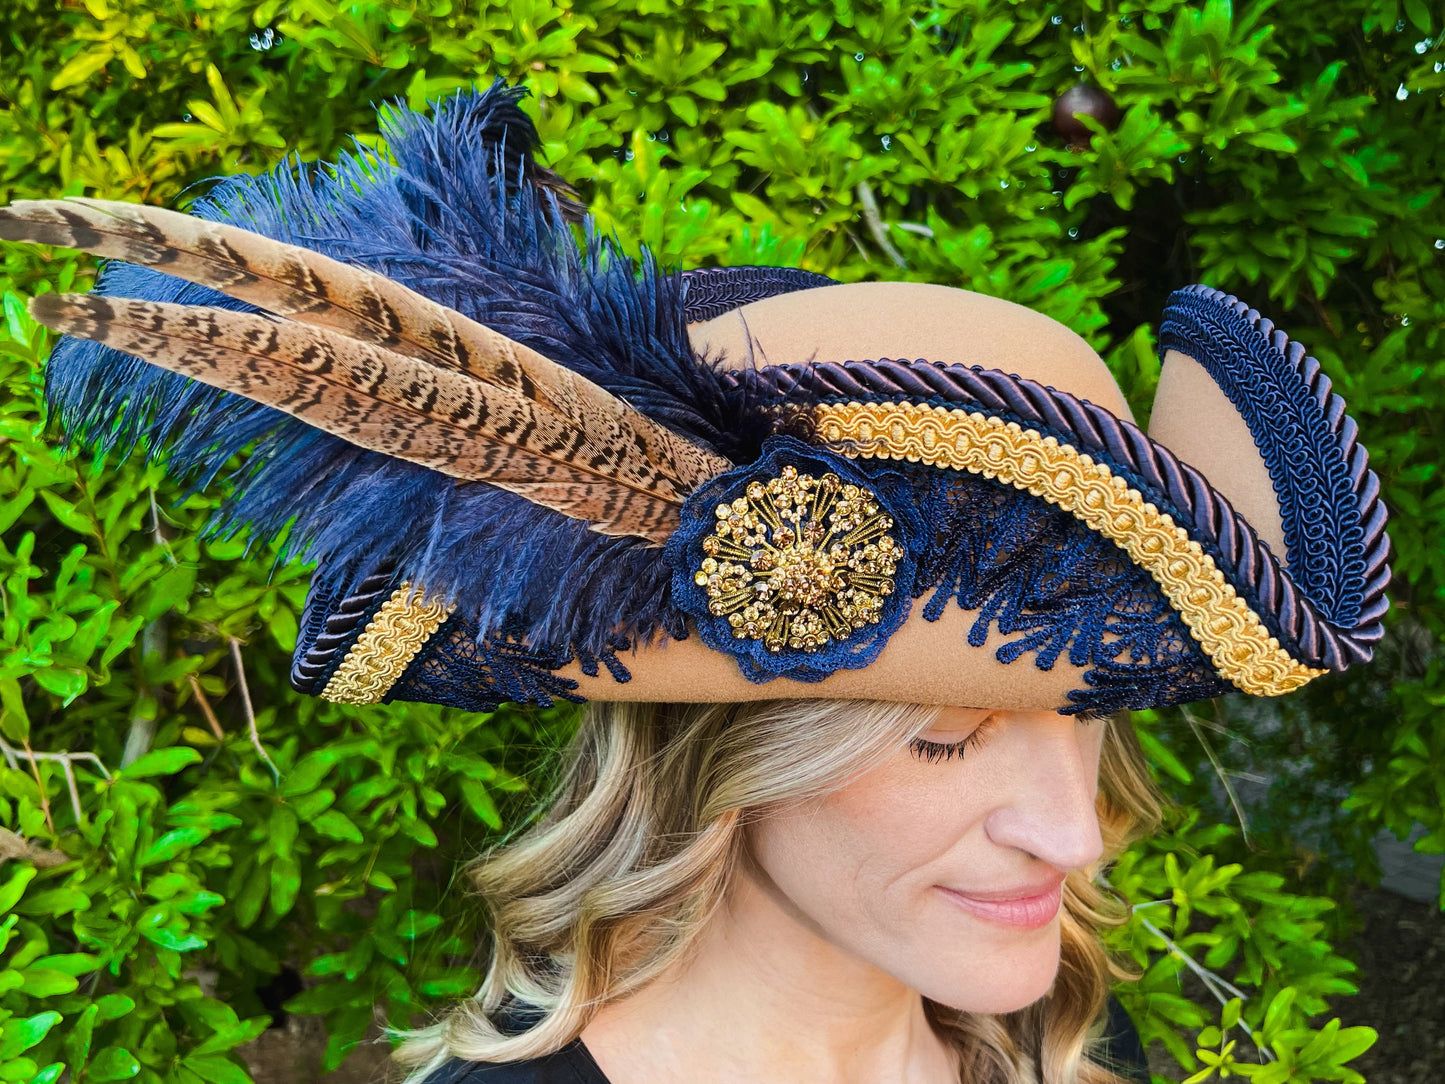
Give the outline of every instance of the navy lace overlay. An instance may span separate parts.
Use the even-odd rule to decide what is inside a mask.
[[[919,504],[932,533],[919,561],[913,594],[928,597],[921,614],[936,621],[951,601],[979,615],[968,633],[970,645],[982,646],[994,626],[1008,639],[995,653],[1001,662],[1012,663],[1031,653],[1036,666],[1048,671],[1065,652],[1071,664],[1085,669],[1086,688],[1071,692],[1069,713],[1136,709],[1218,695],[1230,687],[1219,676],[1147,573],[1134,564],[1121,549],[1042,500],[971,475],[929,469],[916,475]]]
[[[1243,417],[1266,464],[1277,495],[1282,518],[1289,574],[1320,611],[1343,628],[1355,626],[1362,609],[1366,570],[1364,530],[1349,464],[1344,456],[1337,424],[1331,424],[1329,382],[1319,371],[1319,364],[1266,319],[1219,291],[1196,287],[1172,293],[1160,331],[1160,349],[1175,349],[1199,361]]]
[[[680,276],[685,286],[684,307],[685,320],[689,323],[709,320],[752,302],[795,291],[836,284],[835,280],[824,275],[793,268],[779,267],[746,266],[740,267],[701,269],[682,272]]]
[[[746,678],[760,685],[779,676],[815,682],[838,670],[868,666],[919,599],[924,619],[937,620],[951,603],[978,614],[967,636],[971,646],[982,647],[994,627],[1006,638],[995,654],[1005,664],[1033,657],[1034,666],[1049,671],[1061,656],[1084,670],[1085,687],[1071,692],[1067,713],[1106,713],[1200,700],[1230,690],[1150,577],[1117,546],[1043,500],[967,473],[829,457],[787,438],[776,438],[763,460],[718,478],[718,493],[702,492],[665,552],[674,574],[665,626],[679,639],[690,617],[709,647],[733,655]],[[785,460],[805,472],[830,469],[878,494],[906,536],[907,552],[916,556],[898,568],[898,589],[890,598],[880,623],[818,651],[769,652],[760,642],[735,639],[725,621],[706,612],[706,598],[691,579],[718,500],[778,467]],[[555,673],[576,659],[590,677],[605,669],[620,683],[631,677],[617,653],[629,650],[632,640],[619,635],[601,654],[527,643],[521,619],[496,635],[479,636],[476,625],[455,615],[434,635],[386,699],[430,701],[474,711],[492,711],[502,703],[581,702],[576,683]]]
[[[773,437],[765,443],[762,455],[756,461],[717,476],[692,493],[683,507],[680,526],[669,539],[664,552],[672,573],[672,602],[694,621],[704,644],[734,657],[746,679],[759,684],[780,676],[803,682],[819,682],[840,669],[859,669],[871,664],[908,615],[911,599],[906,589],[894,590],[884,601],[878,621],[813,651],[788,648],[773,652],[761,640],[736,638],[726,618],[710,613],[708,596],[692,579],[704,560],[703,542],[716,523],[714,508],[743,494],[750,483],[778,477],[786,464],[818,479],[831,471],[845,483],[866,487],[874,493],[880,506],[893,520],[892,534],[904,553],[895,575],[901,588],[912,582],[913,555],[917,553],[923,527],[912,486],[901,472],[862,465],[787,437]]]
[[[454,615],[435,633],[384,699],[429,702],[480,712],[493,711],[505,702],[527,703],[550,707],[558,700],[581,703],[576,680],[560,677],[555,673],[575,660],[585,675],[595,678],[604,666],[616,682],[625,683],[632,676],[616,654],[632,647],[628,639],[616,636],[601,654],[573,648],[537,647],[526,644],[520,623],[494,636],[479,637],[476,625]]]

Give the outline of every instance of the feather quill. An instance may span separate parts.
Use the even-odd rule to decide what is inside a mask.
[[[639,537],[660,545],[673,530],[685,494],[630,450],[618,427],[580,429],[523,395],[321,328],[251,314],[211,308],[85,295],[43,295],[31,300],[34,318],[57,331],[102,343],[171,370],[275,408],[352,443],[468,481],[485,481],[574,518],[587,520],[598,533]]]
[[[101,256],[151,266],[283,316],[451,370],[529,398],[586,433],[592,446],[624,447],[650,465],[651,486],[665,481],[681,497],[732,464],[658,425],[605,390],[532,349],[372,271],[240,228],[164,209],[111,201],[69,199],[18,202],[0,209],[0,239],[74,247]]]

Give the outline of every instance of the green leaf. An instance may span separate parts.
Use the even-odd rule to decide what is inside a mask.
[[[29,346],[31,333],[37,325],[29,315],[20,296],[12,291],[6,290],[0,302],[2,304],[8,333],[13,340],[23,346]]]
[[[215,1084],[252,1084],[251,1078],[245,1069],[225,1057],[217,1056],[186,1057],[182,1063],[203,1080]]]
[[[329,810],[322,813],[311,822],[311,827],[319,833],[335,839],[358,843],[363,842],[364,836],[352,821],[337,810]]]
[[[1150,731],[1141,728],[1136,731],[1141,746],[1150,762],[1180,782],[1187,784],[1193,782],[1193,775],[1185,765]]]
[[[417,991],[428,997],[441,998],[456,998],[469,996],[477,991],[479,984],[479,977],[476,972],[468,968],[456,968],[427,978],[418,983]]]
[[[173,775],[191,764],[199,763],[203,758],[199,751],[188,746],[174,746],[156,750],[145,753],[120,771],[128,779]]]
[[[10,742],[23,743],[29,739],[30,729],[30,722],[18,680],[11,678],[0,678],[0,730]]]
[[[102,965],[99,957],[90,953],[66,953],[44,956],[35,960],[32,966],[51,969],[73,976],[78,976],[95,970]]]
[[[1297,142],[1292,138],[1284,133],[1275,131],[1254,132],[1246,136],[1244,141],[1259,148],[1278,152],[1284,154],[1295,154],[1299,148]]]
[[[64,1038],[62,1045],[66,1058],[71,1064],[79,1066],[87,1060],[92,1043],[94,1027],[99,1014],[97,1006],[93,1002],[72,1022],[69,1032]]]
[[[301,872],[299,862],[291,854],[279,855],[272,861],[270,869],[270,901],[272,912],[278,916],[287,914],[294,904],[301,885]]]
[[[139,1074],[141,1067],[136,1058],[126,1049],[116,1046],[109,1046],[99,1051],[92,1059],[87,1069],[87,1080],[102,1084],[106,1082],[129,1080]]]
[[[94,74],[106,66],[115,55],[111,46],[106,45],[95,49],[81,52],[66,63],[50,82],[50,90],[61,90],[89,80]]]
[[[495,831],[501,831],[502,825],[500,814],[487,788],[482,783],[464,777],[459,784],[462,794],[468,805],[481,821]]]
[[[283,775],[281,785],[282,796],[292,797],[308,793],[316,788],[334,766],[338,757],[336,751],[329,749],[322,749],[303,757],[294,767]]]
[[[160,947],[179,952],[193,951],[205,947],[206,942],[195,934],[179,933],[165,927],[141,929],[142,936]]]
[[[38,492],[50,511],[61,524],[70,530],[85,537],[93,536],[95,530],[93,522],[86,516],[75,508],[74,504],[49,489],[45,489]]]
[[[6,1021],[0,1039],[0,1060],[8,1060],[13,1058],[41,1042],[53,1026],[62,1019],[61,1013],[52,1011],[47,1011],[23,1019]]]
[[[11,1082],[15,1084],[31,1084],[40,1071],[37,1064],[33,1059],[21,1057],[0,1063],[0,1081]]]
[[[153,842],[137,859],[137,865],[142,867],[173,859],[209,837],[211,833],[209,829],[197,827],[187,827],[170,830]]]
[[[20,988],[27,996],[34,998],[42,998],[71,993],[79,987],[79,982],[75,977],[55,969],[39,968],[22,969],[22,984]]]
[[[1359,1056],[1375,1045],[1379,1035],[1374,1028],[1363,1026],[1341,1028],[1327,1056],[1332,1064],[1341,1065]]]
[[[85,911],[90,905],[90,897],[80,889],[69,885],[44,890],[25,897],[15,905],[14,910],[20,914],[33,915],[57,916],[75,911]]]
[[[98,1013],[97,1022],[106,1022],[124,1017],[135,1009],[136,1005],[135,1001],[127,995],[116,993],[102,995],[94,1001]]]
[[[34,878],[39,870],[33,865],[12,866],[10,876],[0,888],[0,914],[8,913],[14,908],[23,895],[26,887]]]

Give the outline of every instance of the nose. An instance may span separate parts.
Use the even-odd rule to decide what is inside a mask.
[[[1015,726],[1009,727],[1010,779],[1005,797],[985,821],[986,832],[995,844],[1020,849],[1062,871],[1090,867],[1102,857],[1103,847],[1096,807],[1099,732],[1089,732],[1108,723],[1078,724],[1071,717],[1042,713],[1018,713]]]

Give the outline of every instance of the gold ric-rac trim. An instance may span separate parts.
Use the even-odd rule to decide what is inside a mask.
[[[824,404],[813,409],[818,435],[836,451],[854,458],[901,460],[964,470],[1023,489],[1068,512],[1117,545],[1152,576],[1221,675],[1247,694],[1270,696],[1290,692],[1327,671],[1306,666],[1289,655],[1229,583],[1208,554],[1186,532],[1107,467],[1059,440],[985,414],[924,404],[900,403],[860,404]]]
[[[450,615],[452,607],[438,599],[430,599],[404,582],[378,610],[336,670],[321,694],[322,698],[338,703],[369,704],[380,702],[428,640]]]

